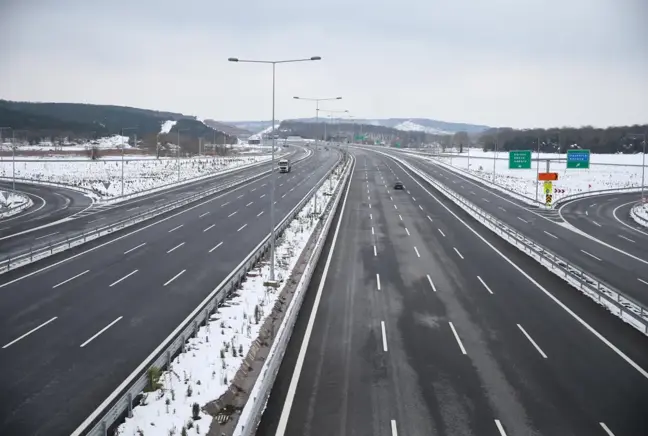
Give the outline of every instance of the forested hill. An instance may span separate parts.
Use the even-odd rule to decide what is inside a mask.
[[[566,152],[566,150],[575,148],[588,149],[593,153],[636,153],[644,151],[644,134],[648,136],[648,124],[644,125],[622,126],[603,128],[596,128],[588,126],[580,128],[564,128],[519,130],[507,128],[491,129],[481,134],[477,140],[479,145],[486,151],[493,150],[497,142],[497,150],[522,150],[526,149],[537,150],[539,141],[541,152]]]

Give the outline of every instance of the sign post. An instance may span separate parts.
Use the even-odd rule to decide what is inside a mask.
[[[590,150],[567,150],[567,160],[566,169],[588,169],[590,165]]]
[[[552,203],[553,186],[553,182],[551,181],[544,181],[543,185],[545,196],[545,206],[550,207]]]
[[[517,150],[515,151],[509,151],[509,169],[531,169],[531,150]]]

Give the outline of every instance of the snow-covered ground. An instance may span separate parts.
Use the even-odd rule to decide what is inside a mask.
[[[16,178],[36,179],[40,181],[61,183],[88,190],[94,191],[99,197],[109,198],[121,195],[121,178],[122,164],[120,160],[93,160],[81,161],[61,158],[54,160],[38,159],[28,159],[24,162],[15,162]],[[129,156],[124,164],[124,194],[127,195],[162,186],[178,181],[178,162],[172,158],[153,159],[149,157],[145,159]],[[208,176],[216,172],[270,159],[268,155],[261,156],[211,157],[180,159],[180,181]],[[0,164],[0,177],[8,178],[12,176],[12,160],[2,160]]]
[[[102,149],[121,149],[122,145],[126,149],[133,148],[128,143],[129,137],[119,135],[115,135],[110,137],[105,137],[83,143],[71,142],[66,141],[61,145],[50,142],[44,141],[36,145],[31,145],[20,143],[18,143],[18,151],[50,151],[54,152],[59,151],[84,151],[94,147]],[[0,151],[11,151],[11,143],[5,142],[0,145]]]
[[[183,352],[172,363],[172,370],[163,372],[160,378],[161,388],[155,392],[145,393],[144,404],[133,409],[133,418],[128,419],[117,429],[117,434],[126,436],[182,434],[182,427],[186,428],[189,435],[207,435],[212,418],[198,409],[198,416],[202,419],[194,420],[192,408],[195,402],[200,409],[209,402],[217,399],[225,392],[258,335],[261,327],[268,316],[316,226],[317,220],[313,218],[313,201],[309,201],[281,237],[276,246],[276,260],[275,272],[277,279],[281,280],[281,286],[276,289],[263,286],[264,282],[269,279],[269,265],[264,264],[249,273],[241,288],[213,315],[207,325],[200,328],[195,338],[190,339]],[[331,178],[333,188],[327,180],[317,192],[318,211],[323,209],[332,196],[324,194],[333,191],[339,182],[339,175]]]
[[[0,190],[0,218],[6,218],[15,214],[21,211],[26,207],[30,207],[31,203],[31,199],[26,195],[15,193],[10,191],[6,191]]]
[[[554,192],[553,196],[554,202],[564,196],[591,191],[618,188],[640,187],[642,178],[642,154],[591,154],[590,169],[566,169],[565,154],[540,153],[540,172],[544,172],[546,168],[546,159],[551,160],[550,171],[559,173],[559,179],[553,183]],[[498,152],[495,167],[495,183],[502,188],[519,194],[532,199],[536,198],[537,170],[535,161],[532,162],[532,170],[509,169],[508,152]],[[470,149],[470,159],[466,150],[462,154],[441,157],[440,161],[455,168],[469,171],[472,175],[491,183],[493,179],[493,152],[487,152],[477,149]],[[539,182],[538,196],[537,200],[544,202],[543,183]],[[533,153],[532,158],[536,159],[538,153]],[[559,158],[564,160],[559,162]]]
[[[644,227],[648,227],[648,204],[641,204],[633,207],[630,215],[633,220]]]

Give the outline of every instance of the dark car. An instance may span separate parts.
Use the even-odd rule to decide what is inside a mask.
[[[404,189],[404,186],[402,182],[398,181],[396,181],[394,185],[394,188],[395,190],[400,189],[400,190]]]

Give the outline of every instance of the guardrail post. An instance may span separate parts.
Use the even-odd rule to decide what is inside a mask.
[[[128,405],[127,403],[128,414],[128,418],[132,418],[133,416],[133,407],[132,403],[133,403],[132,393],[129,392],[127,395],[127,399]]]
[[[102,421],[101,424],[101,434],[104,436],[108,436],[107,427],[107,425],[105,421]]]
[[[171,370],[171,352],[169,351],[166,352],[167,366],[167,370]]]

